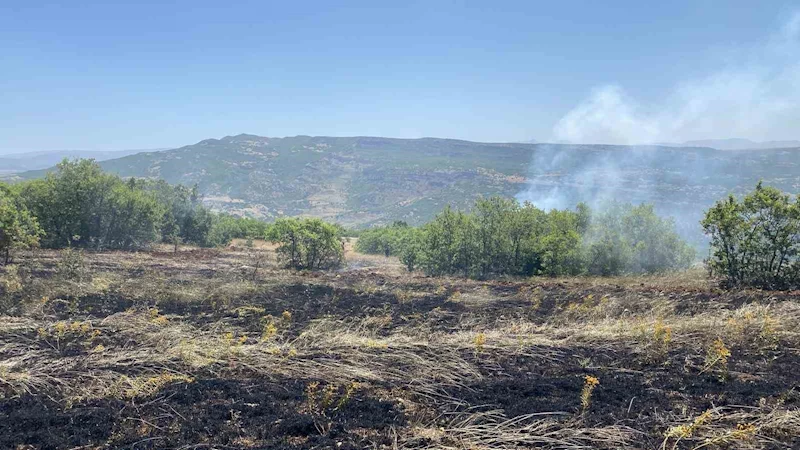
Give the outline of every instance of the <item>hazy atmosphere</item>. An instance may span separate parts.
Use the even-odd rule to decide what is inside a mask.
[[[753,9],[750,1],[682,1],[659,5],[624,0],[607,5],[591,1],[470,3],[446,2],[409,2],[389,7],[368,2],[244,2],[231,5],[204,1],[131,4],[87,1],[63,6],[14,1],[4,3],[0,17],[0,40],[3,44],[0,153],[49,150],[118,150],[178,147],[205,139],[248,132],[264,136],[324,135],[329,136],[443,137],[486,142],[528,141],[632,144],[740,137],[758,141],[798,139],[793,126],[798,121],[798,18],[794,2],[770,2]]]
[[[11,2],[0,9],[0,449],[35,450],[117,449],[440,450],[800,450],[800,4],[788,1],[632,1],[188,2]]]

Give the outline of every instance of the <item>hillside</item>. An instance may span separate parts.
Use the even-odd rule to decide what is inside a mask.
[[[343,138],[302,136],[286,138],[268,138],[248,135],[211,139],[170,151],[135,155],[101,163],[105,169],[123,176],[160,177],[172,183],[198,184],[207,204],[217,209],[266,218],[282,215],[314,215],[349,225],[362,225],[402,218],[415,223],[425,220],[448,203],[465,205],[479,195],[498,194],[512,196],[521,189],[533,146],[522,144],[482,144],[455,140],[433,139],[410,140],[362,137]]]
[[[105,169],[123,176],[160,177],[172,183],[198,184],[207,204],[215,209],[269,219],[281,215],[313,215],[356,227],[402,219],[414,224],[424,222],[448,203],[464,207],[481,195],[517,196],[545,206],[568,207],[579,201],[598,201],[611,198],[633,202],[650,201],[688,227],[696,229],[701,210],[729,192],[742,193],[760,180],[793,193],[800,184],[800,149],[726,151],[697,147],[690,148],[504,143],[482,143],[445,139],[399,139],[368,137],[309,137],[266,138],[247,134],[206,140],[174,150],[136,154],[100,163]],[[23,177],[41,176],[41,172],[29,172]]]

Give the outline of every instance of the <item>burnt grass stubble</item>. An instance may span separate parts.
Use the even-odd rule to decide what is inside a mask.
[[[39,320],[101,322],[109,316],[134,309],[154,307],[172,323],[181,322],[202,329],[232,329],[249,340],[259,340],[265,315],[279,319],[284,311],[291,311],[291,321],[282,327],[282,339],[292,341],[320,318],[358,323],[375,316],[384,319],[373,331],[377,339],[410,331],[426,333],[476,332],[518,321],[554,330],[559,345],[527,343],[534,351],[492,353],[491,341],[480,351],[467,342],[457,350],[481,375],[458,385],[441,387],[440,395],[421,395],[407,384],[362,380],[347,402],[321,416],[308,407],[308,385],[317,381],[323,386],[336,382],[336,375],[321,379],[255,373],[232,359],[224,370],[189,369],[193,382],[168,383],[146,398],[104,397],[66,401],[57,391],[17,391],[0,385],[0,448],[249,448],[399,448],[414,427],[446,428],[454,414],[498,410],[507,418],[537,413],[562,413],[551,417],[566,427],[623,427],[632,433],[617,446],[632,448],[660,448],[669,425],[685,423],[704,411],[732,405],[755,408],[766,403],[796,411],[800,397],[795,393],[800,375],[797,342],[781,342],[767,351],[730,343],[731,355],[725,378],[714,371],[701,373],[705,348],[677,342],[655,359],[640,347],[620,342],[572,339],[568,336],[594,319],[567,315],[570,306],[594,298],[656,298],[670,303],[673,324],[713,308],[722,315],[747,305],[793,303],[799,300],[793,292],[728,291],[713,284],[603,281],[584,279],[551,280],[547,279],[475,281],[404,274],[395,267],[381,265],[329,273],[295,273],[269,265],[252,274],[251,249],[143,253],[134,265],[121,263],[129,257],[122,253],[89,253],[85,255],[95,279],[103,273],[145,284],[162,283],[158,300],[135,293],[118,283],[100,292],[65,292]],[[57,253],[38,252],[31,276],[43,291],[56,280]],[[16,341],[37,341],[35,330],[0,333],[0,360],[12,356],[4,345]],[[210,286],[252,277],[252,288],[223,299]],[[415,436],[405,447],[444,446],[467,448],[444,434],[437,437]],[[210,287],[205,298],[189,301],[172,299],[168,292],[197,284]],[[800,448],[800,437],[775,435],[752,448]],[[112,331],[96,341],[116,353],[137,348],[139,341],[119,341]],[[586,374],[600,379],[586,411],[581,409],[580,398]],[[79,356],[89,349],[68,347],[48,354],[56,363],[59,357]],[[8,316],[29,316],[24,291]],[[241,307],[259,307],[257,317],[241,314]],[[688,439],[677,448],[692,448],[699,443]],[[615,448],[615,444],[597,442],[588,446]],[[637,315],[634,302],[624,314]],[[719,448],[737,448],[735,442]],[[529,297],[536,292],[535,306]],[[141,372],[131,367],[131,376]]]

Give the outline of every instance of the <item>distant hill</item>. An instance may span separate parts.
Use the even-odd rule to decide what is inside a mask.
[[[0,155],[0,174],[45,169],[53,166],[65,158],[89,158],[101,161],[111,159],[118,158],[137,153],[158,151],[166,149],[140,149],[136,150],[106,151],[89,151],[75,150],[53,151],[25,152]]]
[[[198,184],[207,204],[213,208],[251,216],[271,218],[283,215],[313,215],[353,226],[380,223],[397,218],[420,224],[448,203],[465,205],[481,194],[514,195],[524,183],[524,175],[533,146],[525,144],[487,144],[445,139],[398,139],[367,137],[304,137],[270,138],[251,135],[240,135],[201,141],[196,144],[164,152],[139,154],[103,162],[103,168],[123,176],[160,177],[172,183]]]
[[[666,143],[661,145],[680,147],[708,147],[720,150],[741,150],[764,149],[795,148],[800,147],[800,141],[796,140],[774,141],[757,142],[748,139],[734,138],[722,139],[698,140],[688,141],[680,144],[672,143]]]
[[[237,214],[270,219],[283,215],[312,215],[359,228],[403,219],[415,225],[427,221],[449,203],[464,208],[480,196],[499,195],[529,199],[547,206],[567,207],[579,202],[607,199],[655,203],[661,212],[675,216],[688,233],[699,233],[698,221],[704,209],[730,192],[739,193],[752,189],[760,179],[789,192],[797,192],[800,185],[800,149],[733,151],[694,147],[582,145],[506,143],[483,143],[437,138],[399,139],[372,137],[321,137],[301,136],[280,138],[240,135],[214,139],[167,151],[141,153],[101,162],[105,169],[123,176],[162,178],[172,183],[197,184],[211,208]],[[21,178],[41,176],[45,171],[22,173]]]

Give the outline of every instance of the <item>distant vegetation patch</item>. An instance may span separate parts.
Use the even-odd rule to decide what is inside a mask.
[[[127,179],[103,172],[98,164],[91,160],[64,161],[44,178],[11,185],[0,185],[0,203],[4,209],[4,224],[0,233],[0,248],[6,252],[40,243],[47,248],[76,247],[99,249],[120,249],[129,250],[145,248],[154,243],[163,242],[174,244],[185,243],[206,247],[225,245],[233,238],[248,237],[264,237],[268,225],[264,222],[214,213],[202,206],[196,187],[174,186],[162,181]]]
[[[411,271],[418,267],[431,275],[451,274],[474,278],[482,278],[501,275],[547,275],[551,276],[587,274],[603,276],[665,272],[688,267],[694,260],[694,250],[679,237],[671,220],[658,217],[650,205],[613,204],[602,211],[595,212],[582,203],[574,210],[553,210],[546,212],[528,203],[521,204],[513,200],[496,197],[477,201],[468,213],[447,207],[428,224],[417,228],[399,222],[387,227],[374,228],[362,233],[356,247],[360,252],[398,256]]]

